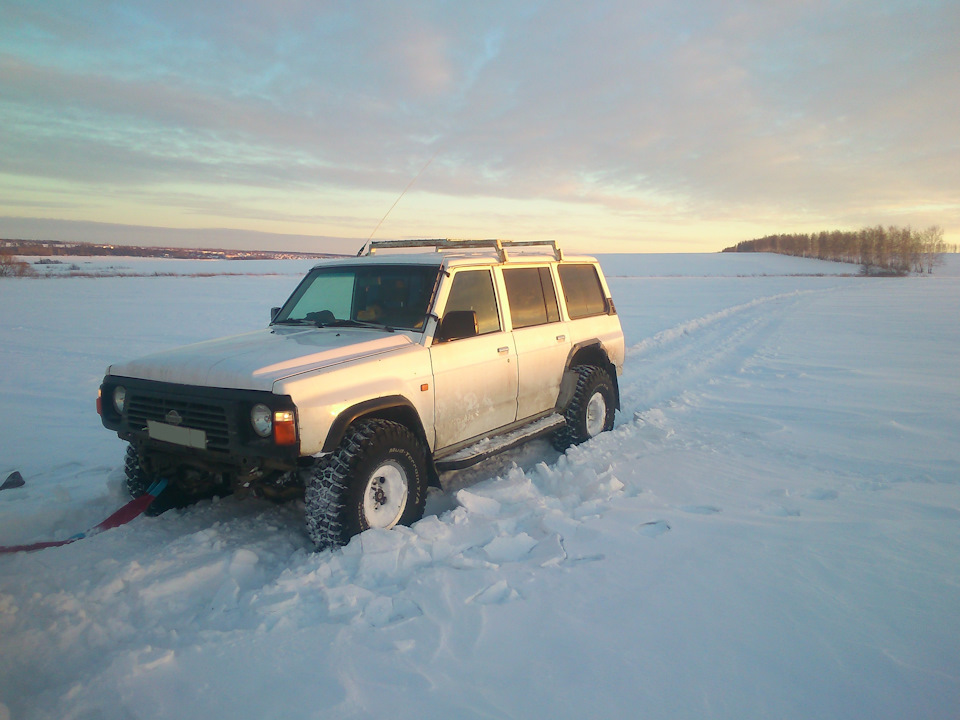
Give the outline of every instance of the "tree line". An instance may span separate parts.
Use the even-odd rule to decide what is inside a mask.
[[[909,227],[883,226],[878,225],[854,231],[827,231],[810,234],[778,234],[741,242],[735,246],[727,248],[723,252],[767,252],[859,264],[864,274],[906,275],[911,272],[932,273],[934,267],[942,264],[944,253],[958,251],[957,246],[945,244],[942,228],[934,225],[919,231]]]

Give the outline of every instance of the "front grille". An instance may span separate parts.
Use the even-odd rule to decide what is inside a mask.
[[[101,397],[109,400],[102,403],[102,421],[105,427],[116,431],[121,438],[138,444],[141,452],[154,454],[185,465],[198,464],[207,467],[247,469],[256,465],[288,469],[295,466],[299,453],[299,444],[277,446],[272,436],[265,438],[256,435],[250,424],[250,409],[261,402],[273,411],[297,411],[291,397],[284,395],[276,395],[267,391],[196,386],[108,375],[101,387]],[[151,437],[147,422],[155,422],[203,432],[206,440],[204,449],[198,448],[195,434],[177,432],[158,427]],[[126,400],[123,414],[117,413],[112,400],[117,387],[124,387]],[[171,416],[174,410],[179,417]]]
[[[205,431],[208,451],[225,453],[230,451],[230,430],[227,409],[221,405],[184,399],[128,393],[128,402],[127,415],[129,424],[133,427],[146,428],[148,420],[169,424],[168,412],[174,411],[181,417],[179,426]]]

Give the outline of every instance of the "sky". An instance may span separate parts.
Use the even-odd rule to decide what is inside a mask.
[[[520,240],[555,239],[572,250],[604,252],[710,252],[761,235],[882,225],[941,226],[950,244],[960,237],[960,2],[932,0],[699,0],[486,1],[270,0],[76,2],[0,0],[0,236],[64,240],[124,239],[131,244],[260,245],[263,249],[355,251],[367,238],[486,237]]]

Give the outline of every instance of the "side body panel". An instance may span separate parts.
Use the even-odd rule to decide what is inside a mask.
[[[565,323],[557,322],[544,325],[525,328],[514,331],[519,369],[518,420],[531,417],[554,407],[557,399],[565,364],[571,345]]]
[[[501,297],[506,298],[504,314],[511,328],[516,346],[519,378],[518,389],[518,419],[533,417],[553,408],[557,399],[565,363],[571,346],[570,336],[567,326],[562,317],[556,316],[550,321],[525,327],[513,327],[515,320],[515,309],[511,308],[504,277],[504,267],[498,267],[496,274],[501,290]],[[556,275],[552,270],[553,264],[533,263],[528,268],[544,268],[550,275],[553,284],[554,308],[558,301],[559,287]],[[518,263],[510,267],[523,268],[522,264]]]
[[[516,351],[510,333],[499,332],[432,346],[430,350],[433,365],[436,406],[435,422],[436,448],[443,448],[486,433],[514,422],[517,416],[517,392],[518,380]]]
[[[401,349],[375,357],[341,364],[334,368],[315,373],[309,372],[279,381],[275,384],[274,393],[289,395],[297,406],[299,426],[301,456],[320,454],[334,420],[344,411],[364,401],[389,396],[400,396],[408,400],[418,413],[429,440],[433,439],[428,429],[434,424],[434,390],[429,352],[420,344],[411,344]]]

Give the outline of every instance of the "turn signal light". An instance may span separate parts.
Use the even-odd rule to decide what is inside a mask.
[[[297,444],[297,431],[295,417],[295,413],[291,411],[276,411],[274,414],[274,440],[277,445],[286,446]]]

